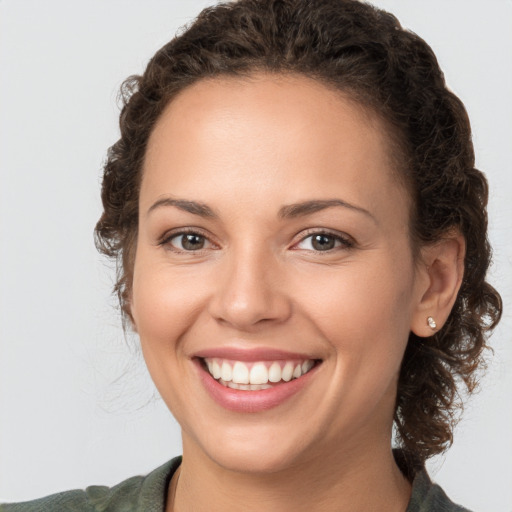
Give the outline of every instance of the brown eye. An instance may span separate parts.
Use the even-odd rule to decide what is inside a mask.
[[[195,233],[181,233],[174,236],[169,240],[169,244],[175,248],[181,251],[195,251],[203,249],[207,246],[208,241],[205,237],[199,234]]]
[[[353,247],[353,243],[348,239],[342,236],[324,232],[317,232],[305,237],[297,244],[296,248],[308,250],[308,251],[323,252],[329,251],[335,249],[346,249]]]
[[[318,234],[312,236],[311,244],[314,249],[320,251],[329,250],[335,247],[336,240],[334,236],[330,235],[322,234]]]

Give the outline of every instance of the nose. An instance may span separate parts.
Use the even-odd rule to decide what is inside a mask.
[[[282,323],[290,317],[292,310],[292,303],[285,290],[284,283],[284,275],[278,264],[271,255],[266,255],[252,251],[248,251],[243,254],[233,254],[226,258],[219,270],[215,292],[210,302],[210,314],[219,322],[239,330],[251,331],[265,325]]]

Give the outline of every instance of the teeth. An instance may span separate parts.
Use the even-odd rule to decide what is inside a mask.
[[[227,382],[220,379],[219,382],[223,385],[230,388],[234,389],[245,390],[250,390],[252,391],[257,390],[268,389],[272,387],[271,385],[267,384],[240,384],[232,382]]]
[[[271,382],[276,383],[280,381],[281,379],[282,374],[281,367],[278,362],[273,362],[269,369],[268,374],[268,380]]]
[[[251,368],[250,375],[250,384],[266,384],[269,379],[269,372],[264,364],[265,363],[257,363]]]
[[[210,372],[214,378],[214,379],[218,379],[221,377],[222,373],[221,368],[218,362],[214,360],[212,364],[212,368],[210,371]]]
[[[223,385],[234,389],[255,390],[266,389],[272,387],[269,383],[287,382],[300,377],[311,370],[315,365],[314,360],[296,361],[280,361],[247,363],[240,361],[232,361],[220,359],[206,358],[204,360],[210,374]]]
[[[302,365],[301,371],[303,375],[304,374],[307,373],[314,365],[314,361],[312,360],[306,360]]]
[[[293,372],[294,368],[292,363],[288,362],[287,362],[284,367],[282,371],[282,380],[286,381],[287,382],[291,380],[293,375]]]
[[[222,380],[227,381],[231,381],[232,379],[232,368],[230,364],[225,361],[222,363],[221,372],[221,376]]]
[[[244,363],[238,361],[233,365],[232,380],[234,383],[243,384],[249,384],[249,371],[247,367]],[[257,383],[252,381],[251,381],[251,383]],[[226,380],[228,379],[223,379]]]

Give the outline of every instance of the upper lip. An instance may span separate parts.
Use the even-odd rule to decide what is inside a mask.
[[[306,354],[291,352],[272,348],[262,347],[247,348],[229,347],[213,347],[196,352],[193,357],[204,359],[207,358],[215,358],[249,362],[264,361],[286,360],[297,359],[301,360],[316,359],[320,358]]]

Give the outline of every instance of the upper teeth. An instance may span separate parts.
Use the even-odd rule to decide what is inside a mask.
[[[295,378],[299,378],[310,370],[314,365],[314,361],[310,359],[302,361],[297,360],[283,361],[270,361],[249,363],[215,358],[205,358],[204,360],[210,373],[215,379],[238,384],[249,384],[260,385],[269,383],[276,383],[282,380],[287,382]]]

